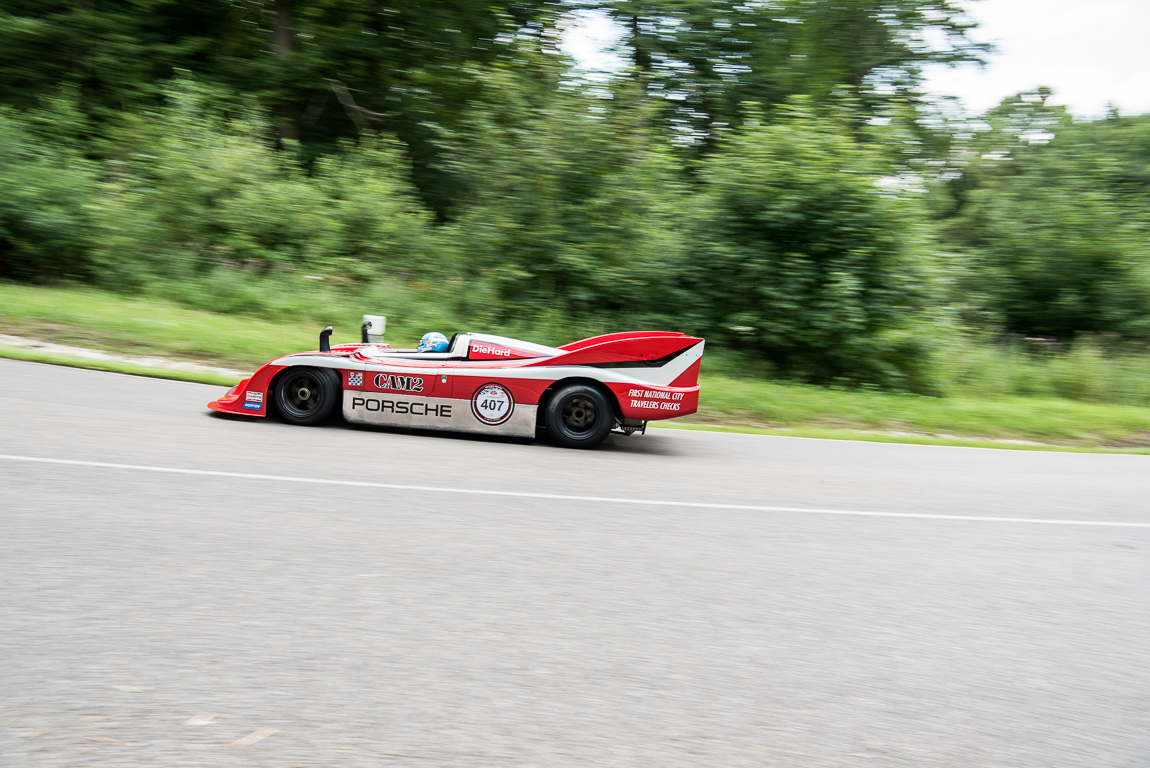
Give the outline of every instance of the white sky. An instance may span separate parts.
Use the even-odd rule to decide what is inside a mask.
[[[1004,97],[1045,84],[1055,91],[1051,102],[1067,105],[1074,114],[1083,117],[1103,117],[1108,103],[1114,103],[1122,114],[1150,113],[1150,0],[979,0],[969,4],[971,16],[980,23],[975,39],[996,43],[999,52],[991,56],[987,67],[935,68],[928,77],[927,86],[932,92],[958,96],[969,112],[981,112],[996,105]]]
[[[565,53],[574,58],[577,63],[577,69],[585,75],[593,78],[595,72],[601,72],[617,70],[625,66],[624,59],[609,50],[621,40],[622,30],[603,13],[581,11],[575,13],[576,21],[564,31],[561,47]]]
[[[1094,118],[1103,116],[1109,103],[1115,104],[1123,114],[1150,113],[1150,0],[968,0],[969,13],[980,24],[973,37],[998,45],[987,67],[930,68],[925,87],[936,94],[957,96],[968,112],[981,113],[1013,93],[1046,85],[1054,90],[1053,103],[1064,104],[1079,117]],[[586,70],[620,69],[624,61],[607,51],[618,39],[620,31],[600,14],[585,14],[565,35],[564,48]]]

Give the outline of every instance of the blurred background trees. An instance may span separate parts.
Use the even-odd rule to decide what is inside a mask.
[[[990,128],[965,140],[961,173],[943,185],[948,207],[939,224],[946,237],[967,253],[973,269],[968,287],[984,296],[984,305],[1006,332],[1070,341],[1078,333],[1109,334],[1132,340],[1150,341],[1150,204],[1150,119],[1117,117],[1095,122],[1075,123],[1061,107],[1047,107],[1048,92],[1025,94],[1005,101],[985,117]]]
[[[690,223],[691,250],[681,270],[684,295],[698,295],[708,336],[759,354],[776,367],[815,381],[865,381],[895,385],[913,376],[917,351],[894,334],[924,301],[925,254],[914,203],[876,185],[876,181],[890,166],[879,147],[852,139],[848,115],[817,112],[802,98],[780,108],[771,122],[750,105],[744,125],[725,136],[721,148],[702,165]]]
[[[959,334],[982,339],[1040,337],[1067,344],[1087,333],[1125,346],[1150,342],[1150,118],[1118,116],[1084,123],[1047,104],[1049,93],[1020,94],[978,119],[956,120],[925,97],[920,87],[926,64],[978,61],[983,54],[959,5],[949,0],[780,0],[776,3],[507,0],[483,3],[430,0],[0,0],[0,278],[28,281],[83,281],[114,290],[154,292],[227,311],[264,311],[260,297],[311,274],[352,295],[380,281],[412,287],[466,318],[549,334],[654,324],[704,334],[726,350],[786,378],[934,392],[931,354]],[[559,48],[564,28],[588,10],[614,19],[628,67],[601,80],[580,80]]]
[[[683,0],[679,2],[645,2],[641,0],[609,0],[604,7],[628,33],[625,42],[636,80],[664,106],[659,117],[680,143],[706,151],[716,146],[718,128],[740,124],[746,116],[745,104],[755,102],[768,110],[799,94],[849,110],[856,125],[873,118],[896,119],[924,129],[917,112],[924,102],[919,89],[925,64],[979,62],[987,47],[970,41],[967,33],[973,26],[956,3],[945,0],[790,0],[773,3],[746,3],[727,0]]]

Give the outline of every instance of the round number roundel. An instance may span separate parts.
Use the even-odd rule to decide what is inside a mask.
[[[477,419],[488,425],[500,425],[509,419],[514,409],[514,401],[507,389],[498,384],[490,383],[479,388],[472,400],[472,410]]]

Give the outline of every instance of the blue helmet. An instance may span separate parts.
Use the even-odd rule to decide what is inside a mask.
[[[422,337],[416,351],[419,352],[447,352],[449,345],[449,341],[442,333],[436,332],[429,332]]]

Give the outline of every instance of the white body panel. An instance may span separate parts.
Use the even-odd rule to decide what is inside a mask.
[[[372,373],[381,372],[432,377],[445,374],[456,377],[473,377],[487,379],[560,379],[572,377],[588,378],[604,382],[614,382],[641,385],[668,386],[703,355],[705,342],[700,341],[662,367],[604,367],[584,365],[506,366],[485,365],[480,361],[456,361],[441,368],[414,369],[401,364],[389,365],[384,354],[368,363],[344,357],[332,357],[311,353],[288,355],[271,362],[276,365],[307,365],[348,370],[358,370]],[[417,358],[425,361],[451,360],[447,353],[424,353]],[[495,336],[483,336],[483,340],[504,338]]]
[[[484,423],[475,414],[471,400],[463,399],[427,397],[402,393],[345,390],[343,396],[343,415],[348,422],[389,426],[457,431],[533,438],[535,434],[537,406],[514,403],[509,416],[499,424]]]

